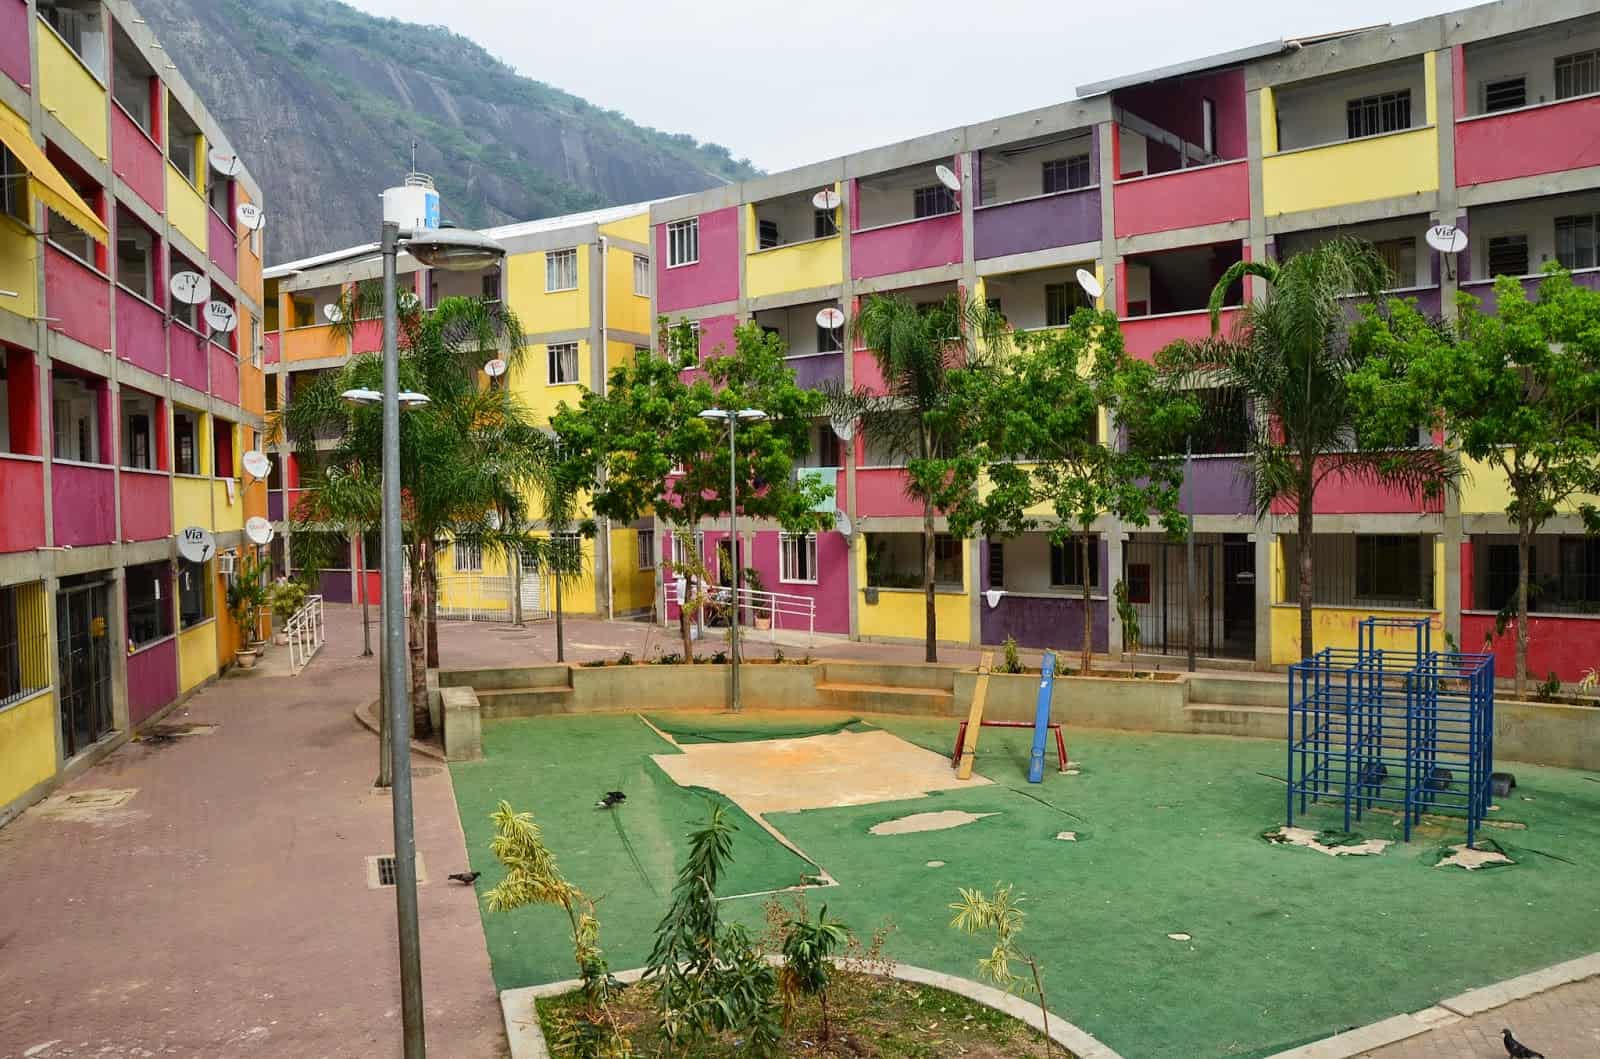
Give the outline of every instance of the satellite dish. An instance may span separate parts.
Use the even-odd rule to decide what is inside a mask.
[[[483,370],[491,379],[500,377],[506,373],[508,369],[508,365],[506,361],[500,358],[495,358],[490,360],[484,365]]]
[[[1079,268],[1076,272],[1076,279],[1079,285],[1088,296],[1093,299],[1100,299],[1104,292],[1103,286],[1099,279],[1092,273],[1085,269]]]
[[[836,330],[844,323],[844,315],[840,309],[830,306],[817,311],[815,318],[816,322],[819,326],[832,330]]]
[[[1458,254],[1468,246],[1468,234],[1451,224],[1439,224],[1429,228],[1425,235],[1426,242],[1433,249],[1441,253]]]
[[[267,477],[271,468],[271,462],[265,454],[258,450],[251,450],[244,453],[242,457],[242,464],[245,470],[251,477],[259,480]]]
[[[169,281],[169,288],[174,297],[187,304],[196,305],[206,301],[210,293],[210,283],[203,275],[190,271],[182,271],[172,275]]]
[[[247,520],[244,527],[246,536],[256,545],[261,546],[268,544],[273,540],[275,534],[272,526],[268,520],[259,516],[254,516]]]
[[[851,536],[854,530],[852,521],[847,513],[843,511],[836,511],[834,518],[834,527],[836,531],[847,538]]]
[[[831,428],[838,438],[846,442],[850,441],[854,435],[855,425],[854,420],[846,417],[833,417],[830,421]]]
[[[194,563],[204,563],[215,555],[216,549],[213,533],[202,527],[190,526],[183,529],[178,536],[178,550],[181,557]]]
[[[488,511],[486,520],[492,531],[499,531],[501,527],[501,517],[498,511],[494,510]]]
[[[990,609],[996,608],[1000,600],[1005,594],[1004,590],[991,588],[985,591],[984,596],[987,603]]]
[[[263,210],[257,204],[245,202],[237,205],[235,211],[236,220],[247,229],[251,231],[257,231],[263,227],[265,218]]]
[[[821,210],[836,210],[840,204],[841,198],[838,192],[830,187],[817,192],[812,198],[812,203],[815,208]]]
[[[935,166],[935,174],[940,183],[954,192],[961,192],[961,181],[949,167],[941,164]]]
[[[407,290],[399,292],[398,299],[398,307],[403,311],[412,311],[419,305],[419,299],[413,291]]]
[[[338,304],[331,303],[324,306],[323,310],[323,314],[330,323],[337,324],[343,320],[343,312]]]
[[[242,162],[236,154],[213,147],[208,152],[208,158],[212,168],[226,177],[235,177],[242,171]]]
[[[209,301],[205,307],[204,314],[207,324],[213,332],[231,333],[237,326],[237,318],[233,307],[222,301]]]

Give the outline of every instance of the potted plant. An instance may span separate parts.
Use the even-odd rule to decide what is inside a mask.
[[[753,625],[758,630],[764,631],[770,629],[772,616],[770,604],[760,601],[753,600],[748,604],[753,616]],[[746,589],[755,596],[765,592],[764,583],[758,570],[752,567],[746,567],[743,571],[743,582]]]
[[[227,609],[237,628],[240,638],[235,661],[241,669],[252,669],[259,654],[261,614],[271,604],[272,592],[264,578],[265,568],[263,563],[253,556],[245,555],[238,560],[236,571],[227,588]]]
[[[271,608],[274,619],[275,636],[273,640],[280,645],[286,645],[288,641],[286,627],[289,621],[304,605],[308,593],[306,585],[298,581],[288,580],[280,580],[271,587]]]

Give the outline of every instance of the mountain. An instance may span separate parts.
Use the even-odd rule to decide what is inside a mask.
[[[701,190],[757,172],[747,161],[734,159],[725,147],[636,125],[622,115],[521,75],[473,42],[446,29],[368,15],[335,0],[135,0],[136,5],[266,193],[266,257],[270,264],[376,239],[380,219],[379,194],[408,171],[414,140],[418,170],[432,174],[440,191],[445,221],[480,227]]]

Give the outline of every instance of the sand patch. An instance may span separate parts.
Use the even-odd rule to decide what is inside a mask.
[[[1391,840],[1369,839],[1356,843],[1327,845],[1318,840],[1318,832],[1303,828],[1285,826],[1267,835],[1268,840],[1276,843],[1310,848],[1331,856],[1356,856],[1381,854],[1386,847],[1392,844]]]
[[[1173,932],[1166,935],[1171,940],[1183,942],[1192,940],[1192,935],[1186,932]]]
[[[1073,831],[1061,831],[1054,837],[1060,841],[1064,841],[1073,842],[1077,841],[1077,833]]]
[[[1449,847],[1453,854],[1437,862],[1434,867],[1458,866],[1468,870],[1473,870],[1490,865],[1515,863],[1511,858],[1498,851],[1486,849],[1472,849],[1462,843]]]
[[[873,835],[894,835],[952,829],[969,824],[997,813],[974,813],[958,810],[945,810],[934,812],[920,813],[881,822],[869,827],[868,832]]]

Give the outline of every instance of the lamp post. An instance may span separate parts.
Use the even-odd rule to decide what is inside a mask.
[[[699,413],[700,418],[715,421],[726,421],[728,425],[730,460],[729,492],[730,520],[730,556],[733,567],[733,586],[729,630],[730,688],[730,711],[741,710],[739,675],[738,621],[739,617],[742,570],[740,565],[737,530],[737,505],[736,425],[741,420],[752,422],[768,418],[767,413],[759,409],[747,408],[736,411],[721,409],[707,409]]]
[[[1184,471],[1184,489],[1187,495],[1186,509],[1188,525],[1186,539],[1186,553],[1187,651],[1187,670],[1192,673],[1196,670],[1196,599],[1195,528],[1193,507],[1192,462],[1192,436],[1186,436],[1186,445]]]
[[[505,253],[503,246],[477,232],[454,228],[402,230],[397,222],[384,220],[380,245],[383,266],[383,291],[382,490],[383,697],[393,764],[392,803],[404,1059],[424,1059],[426,1054],[420,961],[415,842],[409,751],[408,661],[402,612],[403,570],[399,441],[399,409],[427,403],[427,396],[398,388],[396,260],[402,243],[413,258],[425,266],[461,271],[477,270],[498,261]],[[362,401],[371,390],[345,396]]]

